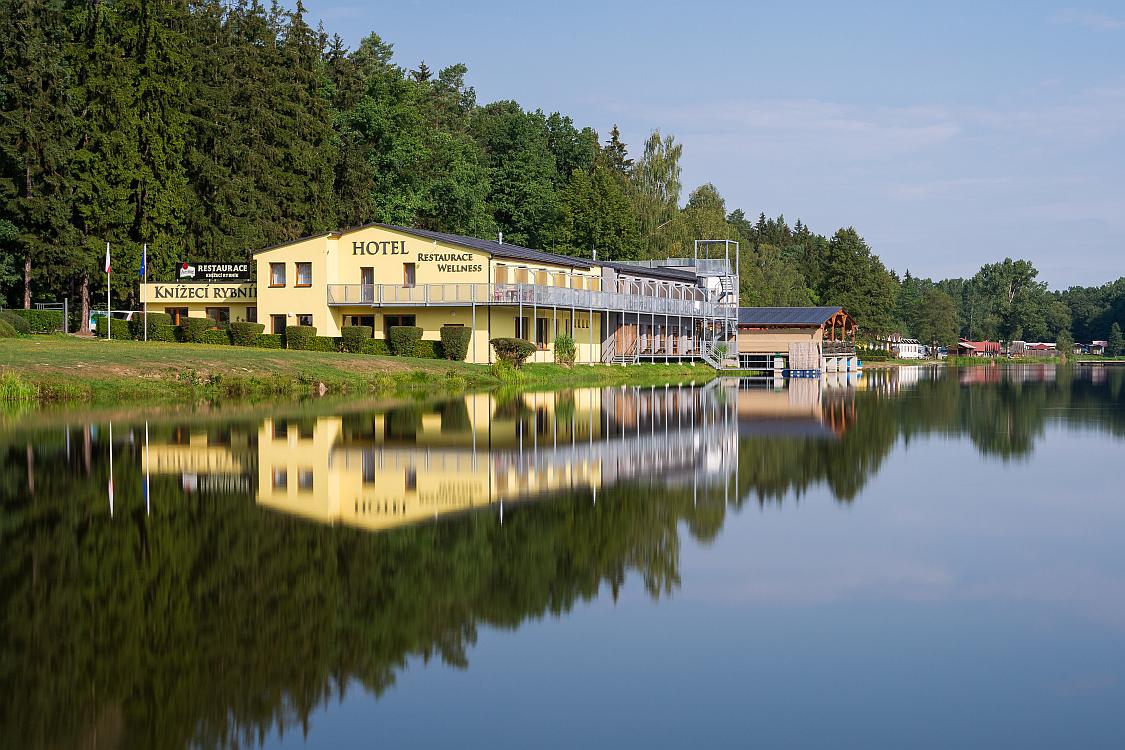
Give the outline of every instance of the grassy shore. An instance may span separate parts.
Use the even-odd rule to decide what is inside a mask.
[[[568,369],[554,364],[529,364],[515,374],[491,366],[440,360],[303,351],[274,350],[215,345],[97,340],[59,335],[0,339],[0,400],[36,400],[42,403],[84,402],[108,404],[142,400],[147,403],[171,403],[202,399],[295,397],[331,393],[354,395],[413,391],[450,392],[510,385],[525,387],[555,387],[633,383],[704,382],[716,376],[712,368],[702,365],[576,366]]]

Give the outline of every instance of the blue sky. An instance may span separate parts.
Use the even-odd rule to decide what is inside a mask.
[[[423,58],[432,69],[463,61],[481,102],[514,98],[526,108],[562,112],[606,135],[616,121],[634,152],[656,127],[682,141],[684,194],[705,181],[715,183],[732,208],[802,219],[825,234],[853,224],[892,268],[932,277],[971,275],[982,263],[1008,256],[1031,259],[1053,288],[1106,282],[1125,274],[1125,3],[975,2],[799,2],[777,3],[604,2],[530,3],[401,2],[372,4],[343,0],[307,0],[308,14],[353,47],[372,30],[394,45],[398,63],[413,68]]]

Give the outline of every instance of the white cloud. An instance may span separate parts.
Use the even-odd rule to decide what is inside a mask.
[[[1084,11],[1073,9],[1068,9],[1057,14],[1054,18],[1055,23],[1066,24],[1099,31],[1115,31],[1125,29],[1125,19],[1119,19],[1095,12]]]

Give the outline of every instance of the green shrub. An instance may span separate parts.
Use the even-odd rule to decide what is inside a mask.
[[[0,319],[0,338],[13,338],[18,335],[18,331],[8,322],[6,320]]]
[[[442,326],[440,330],[443,358],[456,361],[465,361],[468,352],[472,330],[464,326]]]
[[[61,310],[32,310],[14,309],[8,311],[23,318],[29,323],[32,333],[51,333],[57,330],[62,330],[63,324],[63,315]],[[75,331],[77,327],[71,327],[71,332]]]
[[[285,338],[286,348],[294,350],[303,350],[308,348],[312,339],[316,337],[316,326],[299,326],[287,326],[285,329]]]
[[[255,343],[255,347],[267,349],[280,349],[284,348],[284,342],[282,334],[263,334],[258,335]]]
[[[360,353],[374,355],[389,355],[390,353],[386,340],[380,339],[365,339]]]
[[[248,347],[255,346],[259,336],[264,332],[265,328],[264,324],[245,322],[232,322],[230,326],[231,342],[237,346],[244,346]]]
[[[869,348],[859,347],[856,351],[856,355],[859,360],[867,362],[886,361],[893,358],[893,353],[881,348]]]
[[[129,328],[129,322],[124,320],[116,319],[112,319],[110,331],[113,339],[124,340],[128,340],[132,338]],[[104,316],[97,318],[97,324],[96,335],[101,338],[106,338],[106,318]]]
[[[23,379],[15,372],[8,371],[0,374],[0,401],[5,402],[33,401],[37,399],[39,395],[37,387]]]
[[[163,324],[153,327],[150,322],[149,341],[175,342],[179,340],[177,327],[170,324]]]
[[[535,352],[535,345],[522,338],[491,338],[490,343],[499,359],[512,365],[517,368],[522,367],[523,363]]]
[[[560,334],[556,336],[554,344],[554,354],[555,362],[568,368],[574,365],[576,358],[576,347],[573,337],[567,334]]]
[[[185,317],[181,319],[181,329],[183,342],[192,343],[204,343],[206,338],[207,333],[214,325],[213,321],[207,318]]]
[[[329,352],[336,352],[338,349],[338,339],[333,337],[315,336],[310,339],[305,348],[310,351]]]
[[[366,341],[372,339],[373,329],[371,326],[345,326],[341,328],[340,346],[341,350],[346,352],[357,353],[362,352]]]
[[[161,326],[170,326],[172,322],[171,316],[166,313],[160,312],[149,312],[147,316],[148,338],[151,340],[156,340],[156,331]],[[135,314],[129,322],[129,327],[132,337],[137,340],[145,340],[145,316],[142,311],[141,313]]]
[[[389,330],[389,345],[391,353],[397,356],[413,356],[422,335],[422,328],[415,326],[392,326]]]
[[[229,331],[221,329],[209,329],[204,332],[202,343],[217,345],[231,345],[231,339]]]
[[[9,310],[0,310],[0,319],[7,323],[20,334],[31,334],[31,326],[28,320],[22,316],[16,314]]]
[[[443,359],[443,349],[440,341],[420,340],[416,345],[414,349],[413,356],[417,358],[434,359]]]

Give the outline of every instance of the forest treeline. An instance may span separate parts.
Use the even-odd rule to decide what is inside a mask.
[[[1050,292],[1026,260],[987,264],[971,279],[928,280],[892,272],[851,226],[824,236],[804,225],[730,209],[714,184],[704,184],[686,194],[681,179],[682,144],[657,130],[631,150],[614,124],[604,135],[558,112],[529,111],[513,100],[479,104],[462,63],[435,70],[422,61],[410,68],[394,61],[392,45],[372,32],[353,50],[307,21],[305,7],[216,0],[0,0],[0,304],[22,307],[67,296],[85,311],[91,298],[104,299],[106,278],[102,266],[107,242],[114,248],[114,306],[135,307],[141,243],[148,243],[150,277],[167,279],[178,260],[242,260],[255,249],[321,231],[376,221],[483,237],[585,257],[622,260],[684,255],[695,238],[740,240],[743,305],[841,304],[854,314],[869,337],[895,331],[947,344],[958,337],[1040,340],[1109,338],[1112,325],[1125,322],[1125,278],[1103,287]]]

